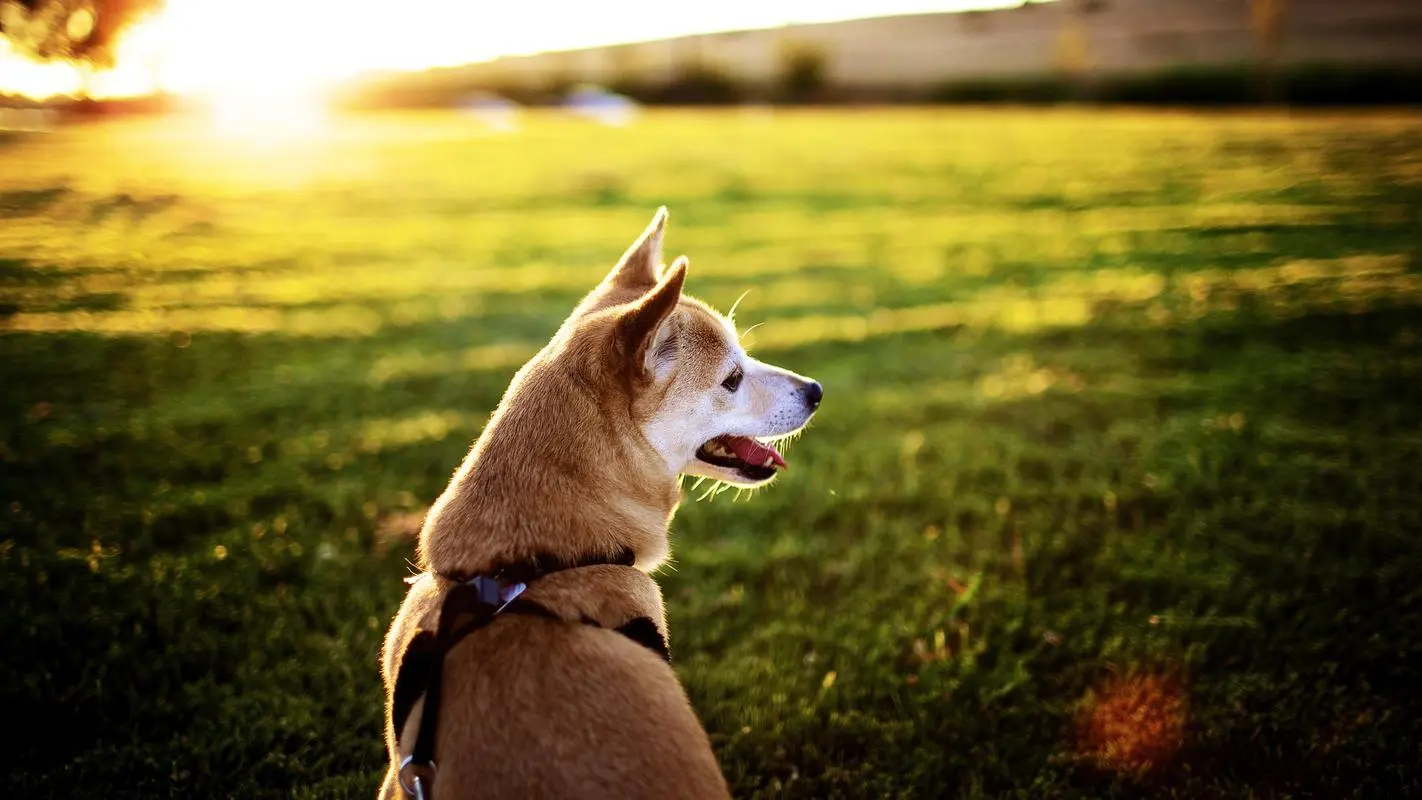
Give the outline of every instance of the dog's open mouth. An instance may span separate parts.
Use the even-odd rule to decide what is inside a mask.
[[[785,460],[774,446],[749,437],[727,435],[718,437],[703,444],[695,453],[698,459],[716,466],[735,470],[748,479],[757,481],[769,479],[776,473],[777,468],[787,468]]]

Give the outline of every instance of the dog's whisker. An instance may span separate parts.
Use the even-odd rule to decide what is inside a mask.
[[[737,310],[740,304],[751,291],[751,289],[747,289],[740,295],[732,305],[726,316],[733,321]]]

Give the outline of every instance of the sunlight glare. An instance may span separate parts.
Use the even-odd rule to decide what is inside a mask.
[[[60,63],[37,63],[13,52],[8,40],[0,36],[0,76],[4,76],[0,88],[0,94],[10,93],[38,100],[42,100],[57,96],[73,94],[79,90],[82,84],[81,74],[68,65]]]
[[[206,98],[206,105],[214,126],[220,134],[244,137],[275,138],[308,135],[322,131],[326,122],[326,107],[318,93],[298,90],[292,91],[241,91],[235,90],[212,94]]]

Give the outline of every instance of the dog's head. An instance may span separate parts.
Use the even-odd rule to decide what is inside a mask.
[[[428,515],[421,536],[421,566],[448,572],[475,569],[536,554],[581,555],[634,549],[637,566],[650,569],[666,557],[666,528],[679,500],[679,475],[701,476],[744,488],[765,485],[786,463],[772,442],[803,429],[817,409],[822,393],[819,383],[749,357],[729,319],[681,291],[688,271],[685,257],[664,268],[660,252],[667,216],[663,208],[616,266],[576,308],[549,343],[520,370],[472,450]]]
[[[661,249],[668,215],[664,207],[600,285],[585,299],[567,323],[573,335],[610,337],[617,380],[634,424],[649,450],[667,473],[705,477],[747,488],[766,484],[787,464],[772,442],[800,431],[809,421],[820,404],[822,389],[818,382],[748,356],[731,321],[702,302],[682,293],[688,265],[685,256],[664,268]]]

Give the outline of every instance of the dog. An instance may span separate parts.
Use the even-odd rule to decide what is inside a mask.
[[[707,478],[737,487],[763,487],[787,466],[773,442],[804,429],[822,401],[820,383],[747,356],[730,319],[682,292],[689,264],[684,256],[665,268],[661,255],[668,214],[663,207],[612,270],[577,306],[545,347],[518,371],[490,420],[425,520],[417,549],[420,568],[385,640],[382,665],[387,697],[386,737],[390,760],[380,797],[539,797],[726,798],[730,794],[705,732],[666,656],[666,621],[660,589],[648,574],[669,556],[668,527],[679,502],[681,476]],[[466,634],[455,633],[456,620],[470,620]]]

